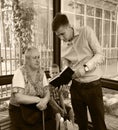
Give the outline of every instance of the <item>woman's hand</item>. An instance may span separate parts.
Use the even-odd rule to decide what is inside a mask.
[[[39,104],[38,102],[36,106],[39,110],[45,110],[47,107],[47,102],[44,98],[40,98]]]

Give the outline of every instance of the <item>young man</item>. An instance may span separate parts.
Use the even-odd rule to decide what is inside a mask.
[[[75,114],[75,118],[76,122],[79,126],[79,130],[88,130],[88,128],[87,107],[88,107],[91,117],[94,130],[106,130],[106,126],[104,120],[104,110],[102,92],[101,84],[100,79],[102,75],[102,72],[100,66],[104,59],[104,58],[101,47],[93,30],[89,27],[81,27],[77,30],[72,27],[71,26],[67,17],[65,14],[58,13],[55,17],[52,23],[52,29],[56,34],[63,42],[61,45],[61,52],[62,64],[67,66],[67,65],[71,67],[75,72],[73,76],[72,84],[70,89],[72,106]]]

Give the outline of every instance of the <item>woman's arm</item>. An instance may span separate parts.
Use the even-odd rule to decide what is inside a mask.
[[[40,98],[36,96],[30,96],[23,94],[19,92],[15,92],[17,93],[12,93],[12,95],[16,102],[20,104],[31,104],[40,102]]]
[[[64,115],[64,111],[56,102],[53,97],[51,97],[49,103],[54,110],[55,111],[58,113],[60,113],[63,117]]]
[[[41,97],[39,103],[36,104],[38,105],[36,105],[38,109],[42,110],[46,109],[47,105],[47,103],[48,103],[50,99],[50,95],[49,86],[45,86],[44,89],[44,97],[42,99]]]
[[[50,99],[50,96],[49,85],[48,85],[44,87],[44,95],[45,95],[43,99],[47,102],[45,103],[48,103]]]
[[[19,104],[27,104],[38,103],[40,100],[40,98],[36,96],[32,96],[28,95],[25,94],[25,84],[23,75],[20,68],[19,68],[15,71],[12,82],[12,86],[11,93],[12,93],[11,98],[13,98],[14,101]]]
[[[67,113],[65,106],[63,94],[61,92],[60,95],[60,99],[61,105],[63,109],[65,114]]]
[[[70,122],[71,120],[74,124],[75,121],[73,109],[71,108],[69,112],[69,116]]]

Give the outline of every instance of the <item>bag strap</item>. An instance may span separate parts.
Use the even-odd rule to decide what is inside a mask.
[[[45,130],[45,118],[44,111],[42,111],[42,116],[43,126],[43,130]]]

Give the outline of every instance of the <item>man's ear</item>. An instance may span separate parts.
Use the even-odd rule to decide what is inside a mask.
[[[67,27],[72,28],[71,24],[68,24]]]

